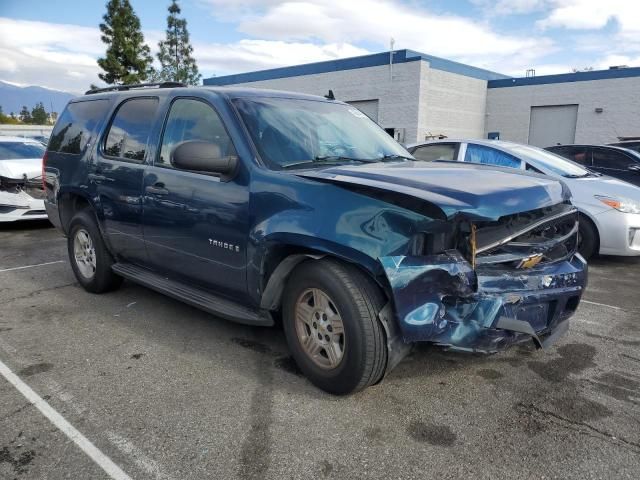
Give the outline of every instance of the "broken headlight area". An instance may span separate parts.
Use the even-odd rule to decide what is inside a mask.
[[[405,342],[427,341],[461,350],[492,352],[503,349],[512,344],[533,339],[539,347],[554,339],[556,334],[566,330],[566,321],[576,309],[587,279],[586,262],[575,253],[577,246],[577,211],[569,205],[563,205],[512,216],[494,224],[481,224],[476,226],[474,239],[470,223],[466,236],[462,227],[458,248],[431,255],[391,256],[379,258],[391,288],[396,317]]]
[[[33,199],[44,199],[46,194],[39,178],[10,179],[4,177],[0,177],[0,206],[6,207],[23,208],[29,208],[28,200]]]

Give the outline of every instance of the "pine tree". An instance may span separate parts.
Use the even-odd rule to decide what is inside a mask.
[[[174,81],[192,85],[196,85],[200,83],[201,76],[198,71],[195,59],[192,56],[193,52],[193,48],[190,43],[186,20],[177,16],[182,12],[176,0],[172,0],[172,4],[168,8],[169,14],[167,21],[166,39],[159,43],[159,50],[157,57],[160,63],[161,67],[160,71],[156,73],[156,79],[160,81]]]
[[[149,75],[152,62],[149,47],[145,44],[139,19],[133,10],[129,0],[109,0],[106,6],[108,11],[103,17],[104,23],[99,24],[102,34],[101,39],[108,46],[105,57],[98,59],[98,64],[106,73],[99,73],[99,78],[108,84],[133,84],[143,82]]]
[[[39,125],[43,125],[47,124],[48,120],[48,116],[46,111],[42,102],[38,102],[34,107],[31,112],[31,119],[33,124]]]
[[[23,123],[28,124],[32,123],[32,121],[31,114],[26,106],[23,106],[22,109],[19,114],[19,120]]]

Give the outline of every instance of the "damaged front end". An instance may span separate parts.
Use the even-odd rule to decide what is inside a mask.
[[[48,219],[44,205],[45,192],[43,188],[41,179],[39,177],[29,178],[25,175],[21,178],[9,178],[0,176],[0,222],[8,222],[20,220]]]
[[[532,340],[539,349],[552,343],[567,330],[569,317],[575,312],[587,281],[587,264],[576,251],[578,244],[578,211],[567,202],[548,207],[505,216],[496,221],[470,221],[458,217],[454,233],[444,234],[440,241],[431,234],[408,256],[387,256],[379,259],[390,285],[395,315],[404,342],[427,341],[453,349],[478,352],[496,352],[516,343]],[[444,247],[436,253],[433,244]]]

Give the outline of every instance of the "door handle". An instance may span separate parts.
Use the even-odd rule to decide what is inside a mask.
[[[150,194],[157,195],[167,195],[169,194],[169,190],[165,188],[163,183],[156,183],[156,184],[148,186],[145,187],[145,192]]]

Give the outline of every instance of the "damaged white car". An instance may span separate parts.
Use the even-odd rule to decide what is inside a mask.
[[[22,220],[42,220],[48,218],[45,210],[43,198],[45,194],[42,182],[42,159],[46,147],[38,141],[18,137],[0,136],[0,223]]]

